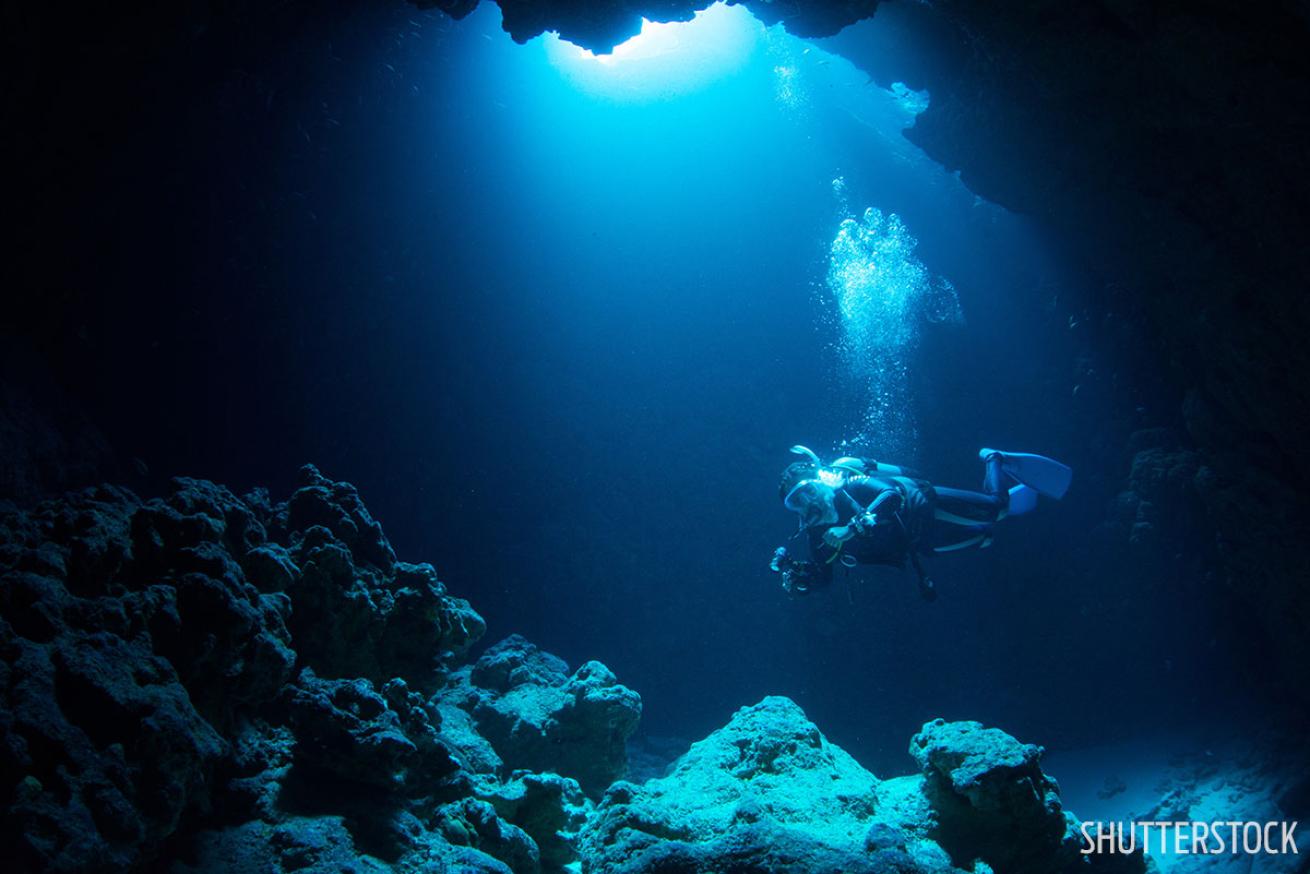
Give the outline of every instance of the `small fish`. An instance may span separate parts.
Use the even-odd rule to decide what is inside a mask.
[[[384,65],[390,72],[395,73],[397,72],[396,68],[392,64],[388,63],[384,63]]]

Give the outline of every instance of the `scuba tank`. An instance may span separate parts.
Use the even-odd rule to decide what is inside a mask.
[[[873,476],[879,474],[892,477],[918,478],[918,474],[908,468],[876,461],[872,459],[849,456],[843,456],[836,459],[830,464],[824,464],[816,453],[804,446],[797,445],[790,448],[791,453],[807,457],[812,461],[817,471],[816,478],[833,487],[840,487],[852,476]]]

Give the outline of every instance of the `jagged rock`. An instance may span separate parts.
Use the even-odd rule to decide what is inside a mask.
[[[275,509],[273,527],[290,542],[288,565],[301,569],[285,587],[297,606],[289,623],[302,660],[326,677],[365,677],[380,685],[397,676],[404,676],[413,686],[430,694],[444,681],[443,665],[461,655],[482,636],[486,624],[465,600],[449,596],[431,565],[398,562],[378,523],[367,513],[352,485],[328,481],[311,466],[302,469],[302,486],[287,503]],[[282,576],[274,569],[270,577],[279,584]]]
[[[372,872],[446,872],[462,874],[510,874],[511,869],[498,860],[472,847],[452,846],[436,835],[424,832],[409,854],[390,861],[372,855],[362,849],[345,820],[339,816],[289,817],[276,824],[254,821],[223,829],[207,831],[196,836],[189,858],[172,865],[171,874],[276,874],[293,871],[315,874],[368,874]]]
[[[931,805],[935,821],[931,834],[959,867],[969,867],[979,858],[999,874],[1053,874],[1083,870],[1090,866],[1113,865],[1117,871],[1145,871],[1142,857],[1083,857],[1077,824],[1062,808],[1057,783],[1040,770],[1042,747],[1021,743],[999,729],[986,728],[975,722],[949,722],[939,719],[926,724],[911,742],[910,752],[922,769],[925,795]]]
[[[289,588],[300,575],[300,570],[295,564],[287,550],[279,544],[264,544],[248,550],[242,559],[242,566],[248,579],[262,591],[269,592],[282,592]]]
[[[429,693],[441,683],[443,666],[478,638],[484,625],[467,603],[448,595],[430,566],[401,563],[351,486],[327,480],[307,467],[302,488],[286,503],[274,507],[262,491],[241,498],[213,483],[179,477],[166,497],[145,502],[126,490],[102,485],[25,511],[0,506],[0,792],[8,799],[2,834],[11,866],[21,870],[121,870],[148,863],[207,817],[280,823],[297,803],[336,804],[347,815],[370,847],[404,857],[435,852],[404,807],[420,798],[469,796],[474,785],[441,735],[441,713]],[[319,665],[347,670],[348,676],[323,678]],[[298,653],[306,669],[287,687]],[[328,622],[313,608],[340,609]]]
[[[587,793],[597,794],[625,772],[626,760],[625,742],[635,729],[640,717],[641,701],[637,693],[619,684],[608,668],[596,661],[587,662],[570,676],[566,664],[515,634],[488,649],[473,666],[454,673],[448,699],[471,714],[478,733],[488,739],[506,768],[556,773],[576,779]]]
[[[142,849],[154,846],[171,833],[185,814],[208,807],[206,777],[223,751],[222,739],[195,711],[167,661],[152,655],[140,640],[129,642],[111,633],[64,630],[46,646],[16,638],[6,628],[0,634],[0,649],[3,653],[3,775],[13,794],[5,816],[5,853],[20,870],[77,871],[93,868],[122,868],[133,863]]]
[[[224,871],[233,874],[270,874],[285,871],[336,872],[344,874],[391,871],[391,867],[382,861],[359,852],[355,847],[351,836],[340,817],[318,817],[314,818],[293,818],[275,826],[261,821],[252,821],[230,828],[202,833],[195,842],[192,859],[172,866],[174,874]]]
[[[493,781],[504,772],[504,763],[486,738],[479,734],[469,713],[449,700],[441,700],[438,705],[442,728],[442,739],[462,769],[472,775],[477,775]]]
[[[300,472],[300,486],[286,503],[275,509],[276,525],[291,535],[294,542],[296,533],[320,526],[329,530],[335,539],[343,543],[360,565],[368,565],[386,574],[393,570],[396,560],[395,553],[377,521],[372,518],[352,484],[328,480],[312,465],[305,465]]]
[[[527,833],[539,847],[541,864],[544,870],[558,870],[577,859],[576,842],[580,832],[592,810],[592,805],[575,780],[552,774],[525,773],[516,774],[513,780],[499,786],[485,798],[503,819]]]
[[[548,6],[508,2],[500,2],[504,28],[517,42],[525,42],[549,30],[578,45],[599,53],[606,53],[640,32],[643,15],[659,21],[687,21],[705,5],[691,0],[663,0],[658,4],[646,4],[646,8],[626,0],[607,0],[599,3],[554,3]],[[825,36],[835,33],[849,23],[874,14],[880,0],[844,0],[834,3],[799,3],[779,4],[766,0],[744,0],[746,6],[766,25],[783,24],[790,32],[800,36]],[[456,18],[462,18],[476,8],[479,0],[415,0],[418,6],[435,6]]]
[[[317,774],[327,774],[351,786],[393,791],[407,796],[420,795],[429,784],[454,772],[459,767],[437,734],[441,722],[422,696],[409,692],[403,680],[394,679],[379,693],[367,679],[341,680],[319,679],[307,668],[287,690],[286,699],[289,721],[296,736],[295,764]]]
[[[367,680],[322,680],[307,668],[288,691],[289,719],[297,738],[296,762],[309,768],[326,772],[349,783],[397,790],[404,782],[409,765],[415,760],[418,750],[402,729],[399,718]]]
[[[508,823],[497,815],[495,808],[488,802],[470,798],[438,807],[434,820],[434,830],[452,845],[469,847],[478,850],[504,862],[516,874],[532,874],[540,870],[540,857],[538,847],[523,829]]]
[[[608,790],[579,837],[584,871],[591,872],[853,872],[924,872],[993,871],[997,874],[1060,874],[1078,871],[1144,872],[1142,857],[1083,857],[1074,823],[1061,809],[1056,785],[1038,767],[1041,749],[974,723],[929,722],[910,745],[923,773],[880,781],[826,739],[795,704],[786,698],[772,697],[736,713],[727,725],[696,744],[662,776],[639,786],[619,781]]]
[[[150,856],[187,815],[199,815],[212,806],[210,779],[230,748],[221,733],[237,720],[237,714],[272,699],[289,673],[292,659],[284,623],[286,598],[262,595],[247,583],[226,550],[261,539],[263,529],[226,489],[178,479],[169,498],[145,503],[126,490],[98,487],[41,505],[28,513],[8,512],[2,525],[3,615],[3,763],[0,767],[4,788],[24,787],[6,813],[6,836],[17,850],[16,865],[51,870],[125,867]]]
[[[292,730],[286,726],[269,724],[260,719],[243,726],[232,739],[231,751],[222,775],[226,780],[215,802],[215,814],[220,821],[235,822],[256,819],[272,822],[279,817],[279,796],[284,781],[292,766],[296,741]]]
[[[609,789],[583,831],[581,841],[584,871],[607,872],[703,871],[886,872],[953,872],[946,854],[929,840],[878,820],[878,780],[827,739],[789,698],[769,697],[757,705],[739,710],[726,726],[695,745],[671,767],[667,775],[638,786],[620,781]]]

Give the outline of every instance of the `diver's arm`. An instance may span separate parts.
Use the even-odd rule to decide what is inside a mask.
[[[903,498],[899,491],[891,489],[885,489],[867,507],[861,517],[861,524],[881,524],[891,519],[901,508],[903,504]]]
[[[852,536],[864,533],[873,526],[891,521],[903,506],[903,498],[898,489],[887,487],[867,478],[851,480],[844,488],[842,493],[851,513],[849,522],[841,534],[836,535],[840,541]]]
[[[807,563],[810,567],[808,572],[810,577],[810,588],[821,588],[827,586],[833,579],[833,562],[835,550],[826,544],[824,538],[826,530],[822,528],[815,528],[809,530],[809,549],[811,560]]]

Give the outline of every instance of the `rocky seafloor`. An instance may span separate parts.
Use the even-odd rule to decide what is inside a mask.
[[[468,602],[449,593],[431,565],[401,562],[353,488],[305,467],[297,491],[280,504],[260,490],[241,497],[206,480],[177,479],[166,497],[148,500],[106,485],[28,508],[0,507],[0,791],[4,792],[3,853],[8,870],[234,872],[413,870],[463,872],[993,872],[1007,874],[1148,870],[1142,856],[1083,856],[1075,818],[1061,805],[1058,785],[1041,768],[1042,749],[973,722],[931,721],[909,743],[917,773],[879,780],[833,743],[787,698],[771,697],[745,708],[645,783],[626,781],[627,742],[638,726],[642,700],[599,661],[570,666],[515,635],[470,656],[486,625]]]

